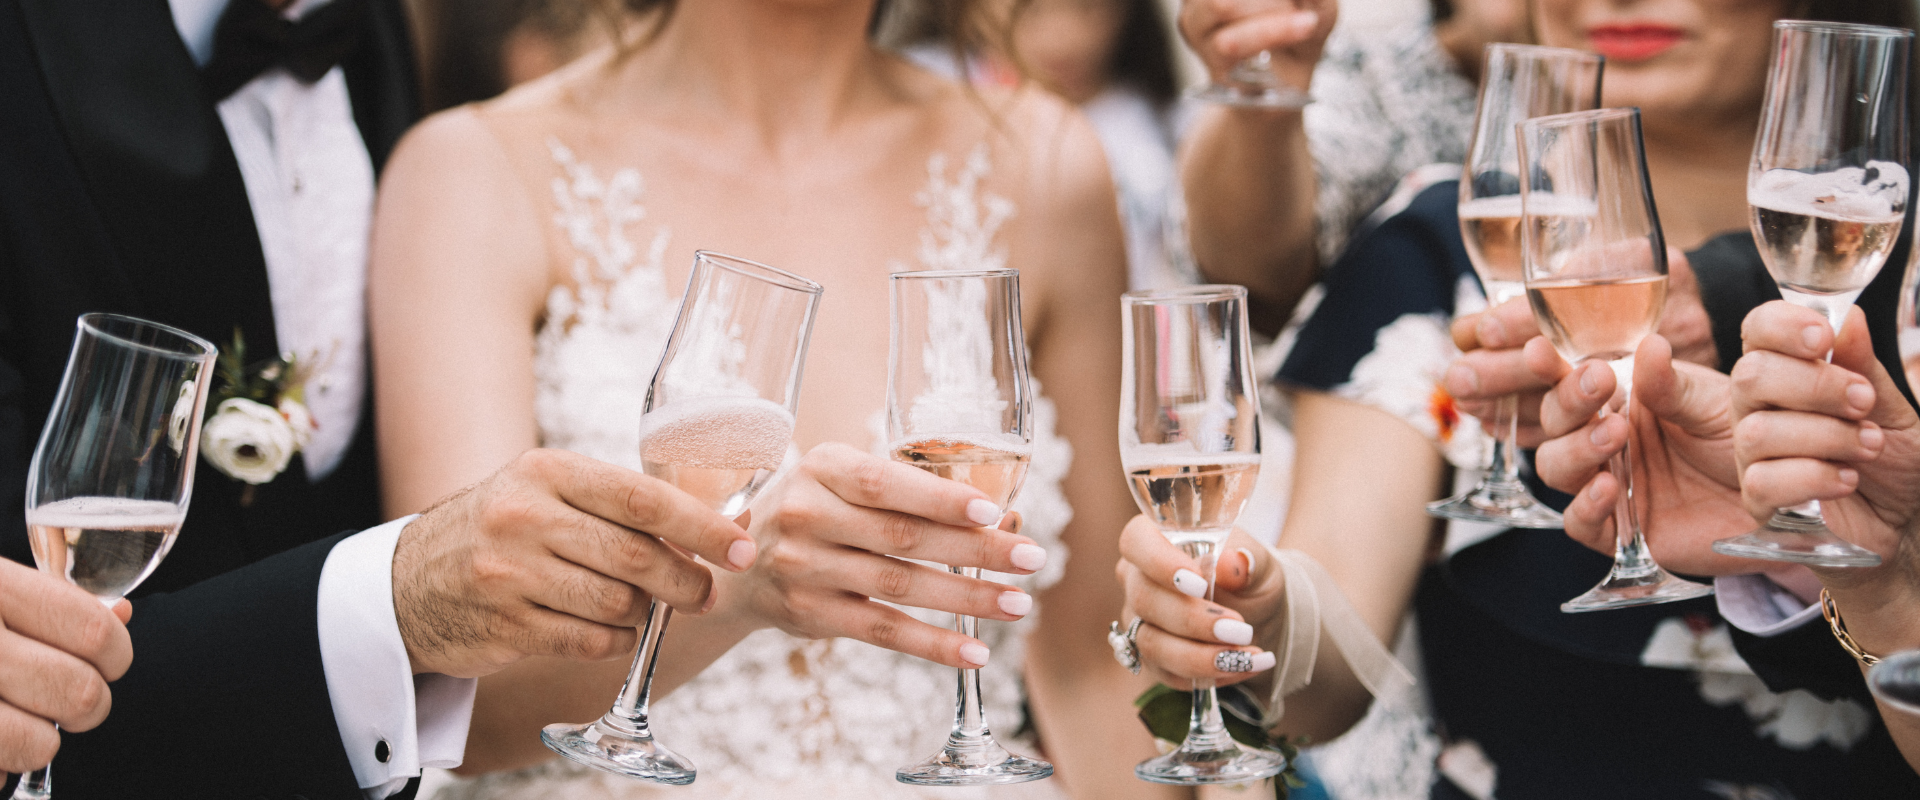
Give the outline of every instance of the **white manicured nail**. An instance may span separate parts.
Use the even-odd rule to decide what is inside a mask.
[[[1030,544],[1018,544],[1011,550],[1010,559],[1016,567],[1031,572],[1040,570],[1046,565],[1048,558],[1047,550],[1038,546]]]
[[[982,499],[976,499],[969,502],[966,509],[967,518],[978,526],[989,526],[998,522],[1003,515],[1002,510],[992,502]]]
[[[990,650],[983,645],[975,643],[968,643],[961,646],[959,650],[960,657],[963,661],[976,667],[984,667],[988,662]]]
[[[1176,572],[1174,578],[1175,588],[1182,593],[1195,598],[1203,598],[1207,592],[1207,582],[1195,572],[1183,568]]]
[[[1217,641],[1225,644],[1236,645],[1250,645],[1252,640],[1253,628],[1248,624],[1242,621],[1230,619],[1220,619],[1213,624],[1213,634]]]
[[[1263,651],[1255,654],[1252,659],[1252,671],[1256,672],[1265,671],[1273,668],[1276,663],[1276,656],[1273,652]]]
[[[757,556],[757,544],[750,540],[741,540],[733,543],[728,550],[728,563],[737,570],[745,570],[752,566]]]
[[[1016,591],[1005,591],[998,596],[997,603],[1000,609],[1006,613],[1016,616],[1023,616],[1029,613],[1033,606],[1033,597],[1027,593]]]

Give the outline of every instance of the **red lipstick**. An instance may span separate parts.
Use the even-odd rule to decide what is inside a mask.
[[[1650,59],[1666,51],[1684,39],[1686,35],[1684,29],[1653,23],[1622,23],[1597,26],[1588,30],[1589,42],[1595,51],[1612,60],[1630,62]]]

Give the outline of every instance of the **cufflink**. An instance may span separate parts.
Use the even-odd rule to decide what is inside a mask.
[[[391,749],[387,741],[382,739],[374,746],[374,755],[377,761],[384,764],[390,760],[391,754]]]

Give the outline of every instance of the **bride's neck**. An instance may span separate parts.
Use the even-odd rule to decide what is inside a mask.
[[[752,122],[769,140],[826,133],[880,87],[873,61],[879,57],[868,44],[865,32],[876,0],[799,1],[791,0],[682,0],[658,36],[635,55],[637,88],[692,111]]]

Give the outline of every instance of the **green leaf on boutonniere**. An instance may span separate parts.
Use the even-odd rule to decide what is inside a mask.
[[[1273,782],[1276,800],[1286,800],[1292,788],[1303,788],[1306,784],[1297,774],[1294,766],[1301,748],[1310,742],[1306,737],[1292,738],[1270,735],[1259,722],[1264,712],[1255,696],[1240,684],[1217,689],[1224,724],[1231,738],[1245,746],[1277,751],[1287,758],[1288,766]],[[1191,724],[1192,692],[1157,683],[1134,700],[1140,719],[1155,738],[1175,746],[1185,739]]]

